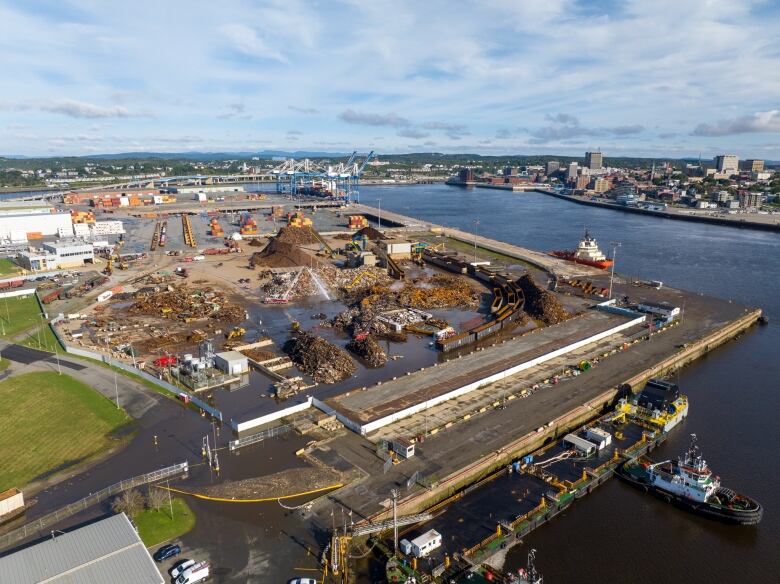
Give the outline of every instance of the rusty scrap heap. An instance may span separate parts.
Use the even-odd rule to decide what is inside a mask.
[[[527,274],[521,277],[517,282],[523,292],[525,299],[524,310],[532,317],[539,320],[548,325],[558,323],[568,319],[571,315],[564,309],[555,294],[539,286],[535,281],[531,275]]]
[[[193,290],[184,285],[170,285],[159,291],[140,291],[136,295],[135,302],[129,309],[130,313],[160,316],[167,318],[187,321],[210,318],[229,323],[237,323],[244,320],[245,312],[242,308],[228,300],[225,295],[208,287]]]
[[[346,346],[346,348],[364,360],[368,366],[376,368],[384,366],[388,359],[387,353],[371,335],[362,336],[358,339],[352,339]]]
[[[322,338],[306,332],[301,332],[286,342],[283,349],[290,357],[300,371],[311,376],[315,381],[323,383],[334,383],[347,378],[354,374],[356,370],[355,363],[344,350]]]

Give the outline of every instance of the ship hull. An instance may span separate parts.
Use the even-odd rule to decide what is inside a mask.
[[[652,484],[632,467],[635,463],[630,461],[620,465],[616,470],[617,476],[625,482],[643,491],[652,493],[657,497],[677,507],[692,513],[728,524],[747,525],[757,525],[761,521],[763,514],[763,508],[759,503],[743,495],[740,496],[751,504],[750,509],[738,509],[728,508],[712,503],[694,501],[671,492]]]
[[[553,251],[548,253],[547,255],[575,263],[589,266],[601,269],[608,269],[614,264],[613,260],[607,259],[600,261],[596,261],[577,258],[573,252],[567,251]]]

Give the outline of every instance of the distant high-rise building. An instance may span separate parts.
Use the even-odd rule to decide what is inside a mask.
[[[518,167],[506,166],[503,169],[503,175],[506,176],[516,176],[520,173]]]
[[[590,169],[595,170],[602,168],[603,162],[603,156],[601,152],[585,152],[585,167]]]
[[[743,170],[751,172],[761,172],[764,170],[765,166],[764,160],[752,159],[748,159],[743,162]]]
[[[578,173],[578,168],[579,166],[577,162],[571,162],[568,166],[566,176],[567,180],[572,180],[576,178]]]
[[[586,175],[580,175],[575,178],[574,184],[574,188],[578,190],[585,189],[588,187],[590,181],[590,177]]]
[[[726,154],[728,155],[719,155],[715,157],[715,163],[718,174],[724,174],[730,176],[739,172],[739,158],[735,155]]]
[[[545,170],[547,175],[550,175],[557,171],[560,167],[560,163],[557,161],[547,161],[546,164]]]
[[[760,207],[763,200],[763,195],[759,193],[753,192],[746,192],[739,195],[739,206],[742,208],[756,208]]]
[[[592,180],[590,184],[590,188],[597,193],[602,193],[607,192],[610,188],[610,181],[606,179],[597,177]]]

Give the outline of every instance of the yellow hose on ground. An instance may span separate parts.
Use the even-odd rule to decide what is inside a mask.
[[[191,496],[199,499],[216,502],[237,503],[255,503],[268,502],[294,498],[319,493],[324,491],[331,490],[345,486],[341,483],[336,484],[308,491],[275,497],[271,497],[256,499],[236,499],[213,497],[206,495],[186,491],[174,488],[158,485],[156,487],[176,493]]]

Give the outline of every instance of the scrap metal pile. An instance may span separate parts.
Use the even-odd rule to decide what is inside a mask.
[[[196,290],[184,285],[170,285],[158,291],[141,290],[135,295],[135,302],[129,309],[130,314],[137,314],[161,316],[167,318],[188,321],[209,318],[229,323],[239,323],[245,319],[245,311],[239,306],[229,301],[223,294],[208,287],[201,288]]]
[[[311,275],[306,268],[301,273],[297,270],[272,274],[269,280],[262,284],[260,288],[262,293],[267,297],[280,298],[284,297],[288,300],[294,300],[304,298],[315,294],[319,291]]]
[[[564,308],[559,301],[555,294],[539,286],[535,281],[531,275],[527,274],[521,277],[517,282],[521,288],[525,297],[525,301],[524,310],[532,317],[539,320],[548,325],[565,321],[571,316]]]
[[[361,358],[371,367],[377,368],[385,365],[388,359],[388,355],[385,351],[373,337],[369,335],[364,335],[359,338],[351,340],[346,346],[347,349]]]
[[[334,383],[347,378],[354,374],[356,370],[356,366],[352,359],[344,350],[324,339],[305,332],[301,332],[285,343],[283,350],[289,355],[300,371],[311,376],[315,381],[323,383]]]
[[[407,308],[426,309],[460,307],[477,308],[480,302],[480,293],[464,279],[447,275],[435,275],[429,278],[421,278],[405,282],[402,286],[397,283],[390,286],[382,284],[374,284],[358,291],[348,291],[347,295],[350,307],[331,320],[322,324],[348,330],[353,337],[368,333],[398,341],[406,340],[405,333],[395,331],[390,324],[378,318],[382,313]]]

